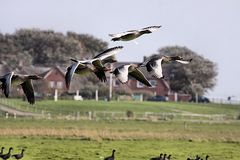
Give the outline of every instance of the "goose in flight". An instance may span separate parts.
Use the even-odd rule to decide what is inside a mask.
[[[109,34],[110,38],[111,37],[113,38],[110,40],[115,41],[129,41],[137,38],[143,35],[144,34],[149,34],[155,31],[161,27],[162,26],[151,26],[137,30],[132,30],[121,33],[113,34]]]
[[[113,73],[117,78],[120,82],[124,84],[125,83],[128,81],[128,75],[129,75],[139,81],[147,86],[151,87],[151,84],[150,83],[142,72],[138,69],[139,65],[135,64],[126,64],[128,65],[123,65],[116,68],[112,71],[109,73]]]
[[[108,63],[113,63],[117,61],[115,57],[115,56],[119,51],[123,49],[123,46],[118,46],[106,50],[94,57],[93,59],[80,61],[80,60],[71,59],[74,63],[70,66],[67,69],[65,76],[66,85],[67,89],[69,89],[71,81],[72,78],[74,73],[82,75],[81,74],[92,72],[97,76],[100,80],[101,81],[105,82],[107,79],[105,73],[105,72],[110,70],[110,69],[105,67],[104,65]]]
[[[185,60],[181,57],[179,56],[163,56],[161,57],[155,57],[150,59],[146,61],[141,64],[141,67],[146,67],[147,70],[152,76],[161,79],[159,78],[164,78],[162,71],[162,62],[168,62],[175,61],[183,64],[187,64],[191,62],[192,60],[193,59]]]
[[[16,74],[13,72],[12,72],[0,77],[1,84],[2,83],[0,86],[5,96],[8,98],[10,93],[12,83],[14,85],[21,85],[22,88],[24,93],[25,94],[27,99],[30,104],[34,104],[35,102],[34,89],[32,84],[32,80],[38,80],[43,78],[37,75],[28,75]]]

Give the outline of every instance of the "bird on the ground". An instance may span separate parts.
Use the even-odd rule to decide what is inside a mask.
[[[195,160],[200,160],[200,156],[196,155]]]
[[[113,149],[112,154],[111,156],[104,158],[104,160],[114,160],[115,158],[115,151],[117,150]]]
[[[81,60],[70,59],[75,63],[70,66],[67,69],[65,76],[66,85],[67,89],[69,89],[72,78],[74,74],[74,73],[79,74],[92,73],[90,72],[94,73],[102,82],[108,81],[107,80],[105,73],[105,72],[110,70],[111,69],[104,66],[106,65],[104,64],[117,62],[115,56],[119,51],[123,49],[123,46],[118,46],[106,50],[96,56],[92,59],[88,60],[84,60],[80,61]]]
[[[0,157],[3,153],[4,147],[1,147]]]
[[[169,156],[165,159],[170,160],[171,159],[171,155],[167,155]]]
[[[205,160],[208,160],[209,156],[210,155],[206,155]]]
[[[139,67],[139,65],[135,64],[125,64],[127,65],[123,65],[116,68],[112,71],[109,73],[113,73],[117,78],[120,82],[124,84],[125,83],[128,81],[128,75],[129,75],[139,81],[147,86],[151,87],[151,84],[150,83],[142,72],[138,69]]]
[[[167,154],[164,154],[163,156],[163,160],[167,160],[166,159]]]
[[[11,156],[15,158],[15,159],[19,159],[23,158],[24,154],[24,150],[25,151],[23,148],[20,154],[15,154]]]
[[[8,98],[11,90],[11,85],[21,85],[22,88],[24,93],[25,94],[27,99],[30,104],[34,104],[35,102],[34,89],[32,84],[32,80],[38,80],[43,78],[37,75],[28,75],[16,74],[13,72],[12,72],[0,77],[0,81],[3,83],[0,86],[0,90],[1,88],[3,92],[6,97]]]
[[[163,154],[162,152],[159,157],[154,157],[149,160],[162,160],[163,156],[162,158]]]
[[[183,64],[187,64],[191,62],[193,60],[191,59],[187,59],[186,61],[183,57],[177,56],[163,56],[159,57],[155,57],[151,58],[148,60],[147,60],[141,64],[141,67],[146,67],[147,71],[154,77],[159,79],[164,78],[164,76],[162,72],[162,62],[168,62],[175,61]]]
[[[148,26],[150,27],[146,27],[138,30],[130,30],[125,32],[114,34],[109,34],[110,38],[111,37],[113,38],[110,40],[115,41],[129,41],[137,38],[143,35],[144,34],[149,34],[155,31],[161,27],[162,26]]]
[[[10,158],[11,156],[11,152],[13,149],[11,146],[9,149],[9,152],[6,154],[1,155],[0,157],[4,160],[6,160]]]

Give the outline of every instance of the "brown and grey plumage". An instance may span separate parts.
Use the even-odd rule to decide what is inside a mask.
[[[160,57],[155,57],[151,58],[148,60],[147,60],[141,64],[142,67],[146,67],[147,71],[154,77],[159,78],[164,78],[162,71],[162,62],[168,62],[175,61],[183,64],[187,64],[191,62],[192,60],[193,59],[186,60],[179,56],[162,56]]]
[[[10,158],[11,156],[11,152],[13,149],[11,146],[9,149],[9,152],[6,154],[1,155],[0,157],[4,160],[6,160]]]
[[[37,80],[42,79],[42,77],[35,75],[28,75],[16,74],[13,72],[11,72],[1,77],[0,80],[3,83],[0,86],[5,96],[8,98],[10,93],[12,83],[14,85],[21,85],[22,88],[25,95],[27,99],[30,104],[34,104],[35,102],[34,89],[32,84],[32,80]]]
[[[23,148],[20,154],[15,154],[11,156],[15,158],[15,159],[19,159],[23,158],[24,154],[24,150],[25,151]]]
[[[129,41],[137,38],[143,35],[144,34],[149,34],[155,31],[161,27],[162,26],[152,26],[144,28],[137,30],[130,30],[125,32],[114,34],[110,34],[108,35],[112,37],[112,39],[110,40],[115,41]]]
[[[113,73],[118,79],[121,83],[126,83],[128,80],[128,75],[129,75],[139,81],[147,86],[151,86],[150,82],[147,79],[143,73],[138,69],[139,65],[133,64],[126,64],[128,65],[123,65],[114,69],[114,70],[109,73]]]
[[[123,49],[123,47],[122,46],[119,46],[115,47],[108,49],[94,57],[93,59],[81,61],[79,60],[70,59],[75,63],[73,64],[67,68],[67,71],[65,75],[66,87],[69,89],[72,77],[73,77],[74,73],[79,74],[91,73],[91,72],[95,74],[100,80],[101,81],[105,82],[107,79],[105,73],[105,72],[109,70],[109,69],[105,67],[105,64],[109,63],[113,63],[117,61],[115,57],[115,56],[119,51]]]
[[[104,158],[104,160],[114,160],[115,158],[115,151],[117,150],[113,149],[112,154],[111,156]]]

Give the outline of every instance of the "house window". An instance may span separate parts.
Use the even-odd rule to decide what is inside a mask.
[[[137,82],[137,88],[143,88],[144,86],[144,84],[138,81]]]
[[[57,83],[57,87],[58,89],[62,89],[63,87],[63,82],[59,81]]]
[[[113,82],[113,86],[116,87],[117,87],[121,84],[120,83],[116,78]]]
[[[54,88],[55,86],[55,82],[54,81],[50,81],[49,84],[50,88]]]
[[[156,88],[157,86],[157,81],[155,80],[149,80],[149,81],[152,86],[152,88]]]

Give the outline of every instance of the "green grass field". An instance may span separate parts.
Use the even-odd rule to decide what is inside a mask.
[[[173,159],[180,160],[187,159],[188,156],[203,155],[210,154],[210,160],[225,160],[238,160],[240,156],[240,121],[236,119],[225,119],[218,121],[201,121],[201,119],[196,119],[196,121],[185,121],[184,119],[170,120],[160,120],[156,121],[132,119],[131,120],[121,119],[98,119],[88,120],[84,119],[76,120],[66,120],[54,118],[50,119],[26,118],[19,118],[15,119],[11,117],[7,119],[2,117],[0,120],[0,146],[8,147],[12,146],[15,148],[14,153],[20,152],[19,148],[26,148],[25,160],[41,159],[50,159],[59,160],[63,159],[82,160],[99,160],[106,156],[110,155],[112,149],[116,149],[116,160],[126,159],[137,160],[146,160],[156,156],[161,152],[173,155]],[[182,103],[175,103],[169,102],[165,103],[147,102],[124,102],[84,101],[80,102],[63,100],[57,102],[49,101],[38,101],[36,105],[32,106],[20,100],[0,101],[11,107],[26,111],[30,111],[39,113],[43,110],[54,115],[65,114],[69,114],[75,112],[102,111],[119,112],[125,112],[129,109],[135,113],[143,113],[147,112],[160,113],[185,113],[209,115],[224,114],[230,117],[237,117],[240,112],[240,105],[234,105],[204,104]]]
[[[28,103],[18,99],[12,99],[14,100],[3,101],[0,103],[6,103],[11,106],[24,110],[35,112],[39,112],[39,113],[43,110],[50,113],[55,114],[67,114],[73,112],[80,111],[84,112],[85,111],[116,111],[116,112],[120,111],[124,112],[127,110],[131,110],[135,112],[139,112],[172,113],[181,113],[188,112],[200,114],[225,114],[233,116],[239,115],[240,111],[240,105],[218,104],[204,104],[186,103],[164,102],[146,102],[128,101],[124,101],[120,102],[114,101],[109,102],[103,101],[83,101],[61,100],[55,102],[52,100],[37,101],[37,103],[33,106],[28,104]]]
[[[158,156],[160,152],[170,154],[174,157],[171,159],[182,160],[187,159],[187,157],[192,157],[197,154],[201,156],[210,155],[210,160],[225,160],[223,159],[239,160],[240,152],[239,154],[240,147],[239,143],[232,143],[210,142],[193,142],[178,140],[169,140],[142,140],[134,141],[130,140],[100,141],[85,141],[77,139],[46,138],[11,138],[5,137],[0,139],[1,144],[7,147],[14,146],[14,153],[19,152],[20,147],[26,149],[25,156],[24,160],[38,160],[49,159],[56,160],[60,159],[69,160],[97,160],[104,159],[101,157],[109,156],[112,149],[116,149],[116,160],[124,160],[128,159],[133,160],[147,160],[151,157]]]

